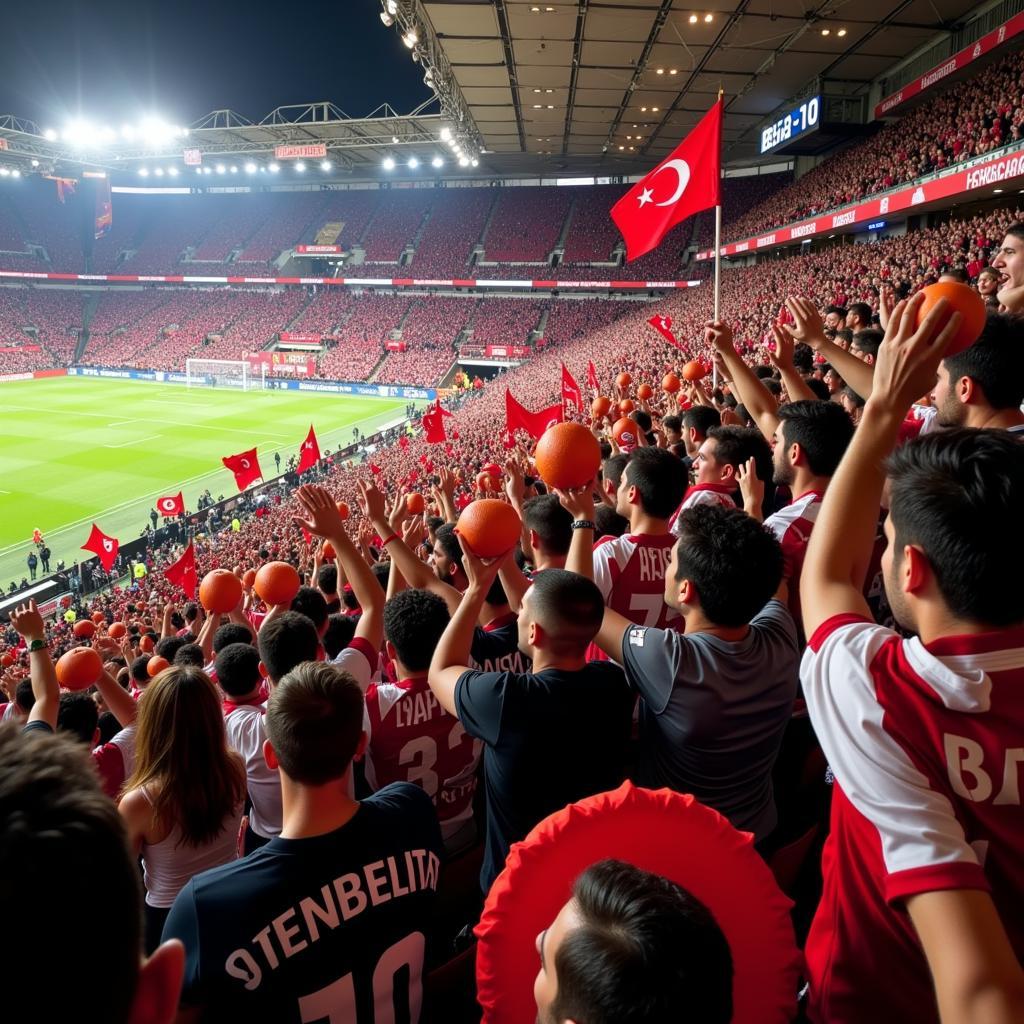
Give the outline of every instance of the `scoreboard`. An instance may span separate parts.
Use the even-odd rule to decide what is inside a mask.
[[[821,95],[802,101],[799,106],[761,129],[759,144],[759,154],[763,155],[787,149],[794,140],[801,139],[818,129],[821,117]]]

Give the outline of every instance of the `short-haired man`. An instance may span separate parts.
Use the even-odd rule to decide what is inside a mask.
[[[691,469],[699,451],[707,437],[710,430],[721,425],[721,416],[717,409],[711,406],[701,405],[693,405],[682,414],[681,421],[681,427],[682,439],[687,456],[682,460],[684,468],[687,472]]]
[[[600,593],[591,581],[557,568],[538,574],[522,599],[518,620],[519,644],[532,658],[531,673],[477,672],[469,663],[475,619],[503,559],[484,564],[467,550],[462,558],[470,584],[435,650],[429,672],[429,684],[441,705],[461,722],[468,734],[484,743],[487,832],[481,883],[485,893],[503,866],[510,847],[547,815],[576,800],[615,787],[623,780],[633,701],[620,668],[607,662],[588,663],[585,654],[600,625],[604,605]]]
[[[540,965],[534,988],[539,1024],[640,1024],[683,1019],[706,1024],[727,1024],[733,1017],[733,966],[729,944],[710,911],[688,891],[672,881],[620,861],[608,860],[591,865],[574,883],[571,898],[536,942]]]
[[[849,306],[845,322],[845,327],[854,332],[854,336],[859,331],[870,329],[872,313],[871,308],[866,302],[855,302]]]
[[[991,262],[993,267],[1001,274],[1001,286],[998,293],[998,299],[1004,311],[1011,313],[1024,313],[1024,223],[1016,222],[1008,227],[1000,247]]]
[[[425,941],[437,886],[442,846],[431,799],[418,787],[399,782],[358,803],[350,796],[352,760],[364,751],[363,689],[348,673],[325,663],[305,662],[277,684],[267,706],[265,758],[280,775],[284,814],[282,833],[248,857],[195,876],[180,892],[165,923],[164,937],[181,939],[187,952],[181,1019],[299,1021],[374,1019],[374,1007],[404,1006],[409,1021],[420,1018]]]
[[[850,347],[850,353],[868,364],[873,365],[877,357],[878,350],[883,338],[883,331],[874,329],[864,329],[854,333]]]
[[[1024,446],[1003,430],[949,430],[908,442],[891,457],[907,409],[933,382],[940,356],[960,324],[942,300],[915,326],[923,297],[920,293],[893,310],[860,426],[828,490],[808,548],[801,582],[803,617],[809,644],[800,675],[813,726],[835,775],[831,830],[823,858],[824,892],[804,950],[810,984],[809,1017],[816,1022],[1019,1021],[1024,1016],[1024,846],[1019,779],[1024,718],[1022,658],[1024,547],[991,541],[1016,536],[1024,510]],[[912,639],[872,622],[860,585],[873,542],[876,516],[887,484],[889,512],[882,568],[889,605]]]

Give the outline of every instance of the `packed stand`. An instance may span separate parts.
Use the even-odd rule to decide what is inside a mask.
[[[269,216],[252,232],[238,256],[236,262],[267,263],[277,258],[281,252],[292,247],[301,240],[311,225],[320,221],[320,215],[325,205],[324,195],[316,193],[301,193],[267,196]]]
[[[484,240],[484,259],[488,262],[545,262],[556,245],[566,220],[571,199],[571,193],[566,188],[532,186],[501,189]],[[477,276],[483,277],[489,268],[481,267]]]
[[[471,252],[481,239],[488,215],[499,194],[498,190],[490,188],[452,188],[439,191],[431,206],[429,218],[418,243],[409,269],[414,277],[436,279],[468,279],[474,275],[468,265]]]
[[[540,301],[524,298],[487,298],[479,301],[470,323],[473,343],[487,345],[525,345],[532,330],[537,326],[544,304]]]
[[[423,387],[436,386],[455,361],[455,353],[451,343],[439,341],[435,342],[426,341],[402,352],[390,350],[373,379],[376,383],[389,384],[403,384]]]
[[[327,379],[359,382],[368,380],[372,372],[384,354],[383,344],[378,337],[356,337],[346,336],[328,340],[327,346],[318,359],[318,373],[320,377]]]
[[[380,263],[395,264],[407,245],[413,241],[434,198],[434,189],[393,189],[381,195],[381,200],[361,239],[361,243],[365,251],[365,259],[368,264]]]
[[[325,337],[336,332],[350,315],[353,301],[351,292],[347,288],[325,287],[317,290],[311,297],[308,303],[288,329],[293,332]]]
[[[418,297],[414,302],[403,322],[401,339],[411,347],[418,347],[426,343],[452,343],[474,314],[475,300],[471,297],[447,297],[430,295]]]

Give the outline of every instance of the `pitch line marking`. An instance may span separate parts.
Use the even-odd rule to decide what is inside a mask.
[[[123,448],[131,445],[144,443],[144,442],[156,439],[163,435],[152,435],[147,437],[139,439],[133,439],[117,445],[105,445],[102,447],[109,449],[114,449]]]

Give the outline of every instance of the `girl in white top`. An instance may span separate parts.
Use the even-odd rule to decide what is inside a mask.
[[[119,806],[135,852],[141,856],[144,869],[147,953],[158,946],[165,918],[180,889],[197,873],[235,859],[246,784],[245,767],[239,755],[227,747],[223,715],[214,685],[202,670],[192,666],[173,665],[158,675],[147,687],[139,703],[134,770],[126,782]]]

